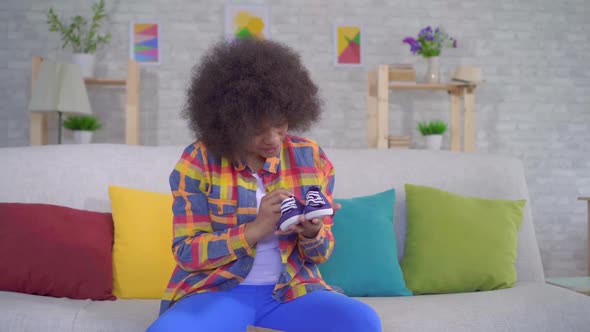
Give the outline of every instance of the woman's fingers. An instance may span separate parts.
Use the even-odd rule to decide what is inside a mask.
[[[335,212],[341,209],[342,207],[343,206],[339,203],[334,203],[332,206],[332,207],[334,211]]]
[[[289,228],[290,231],[293,232],[298,233],[298,234],[306,230],[305,229],[301,224],[296,224],[298,225],[291,225]]]

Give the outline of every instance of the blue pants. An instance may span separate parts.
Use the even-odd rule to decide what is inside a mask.
[[[290,332],[327,332],[331,331],[344,332],[381,332],[381,323],[379,317],[372,308],[361,302],[338,293],[327,291],[314,291],[287,303],[279,303],[271,297],[274,286],[265,286],[239,285],[230,290],[191,295],[176,303],[164,313],[148,328],[148,332],[174,331],[237,332],[245,332],[248,325],[268,328]]]

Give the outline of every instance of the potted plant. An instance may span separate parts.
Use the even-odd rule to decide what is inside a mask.
[[[442,145],[442,139],[443,135],[446,131],[448,126],[444,121],[436,120],[437,121],[423,122],[418,122],[418,129],[422,135],[426,137],[426,145],[428,149],[433,150],[440,150]]]
[[[48,16],[49,31],[54,32],[58,32],[61,34],[62,48],[66,48],[69,44],[72,48],[74,53],[72,59],[73,63],[80,65],[84,77],[94,77],[95,52],[100,44],[106,44],[110,41],[111,35],[110,33],[103,34],[98,31],[107,15],[105,9],[105,5],[104,0],[100,0],[99,3],[92,4],[92,18],[90,22],[85,18],[79,15],[72,17],[69,22],[62,21],[52,8],[49,9]]]
[[[430,83],[440,83],[440,70],[439,57],[443,48],[457,48],[457,40],[449,36],[443,29],[438,27],[434,30],[429,26],[420,31],[417,38],[407,37],[402,42],[409,44],[414,55],[419,54],[428,60],[428,67],[425,78],[425,82]]]
[[[93,132],[103,127],[99,120],[95,116],[89,115],[83,115],[81,116],[70,116],[64,121],[63,125],[65,128],[73,131],[74,138],[74,142],[78,144],[87,144],[91,142]]]

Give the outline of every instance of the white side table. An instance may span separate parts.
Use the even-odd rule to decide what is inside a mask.
[[[573,277],[569,278],[546,278],[546,282],[553,285],[569,289],[582,294],[590,295],[590,277]]]
[[[588,274],[590,277],[590,197],[578,197],[578,200],[586,201],[587,203],[587,208],[588,228],[588,235],[587,239],[588,243],[588,251],[587,255],[588,265]]]

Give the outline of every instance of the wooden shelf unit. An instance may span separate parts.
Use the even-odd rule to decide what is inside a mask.
[[[451,118],[450,125],[451,147],[451,151],[461,151],[460,115],[461,107],[461,97],[463,100],[463,116],[464,124],[463,128],[464,134],[463,151],[467,152],[471,152],[475,150],[474,128],[474,113],[475,91],[476,85],[468,83],[443,83],[433,84],[408,82],[410,83],[390,82],[389,65],[379,65],[378,69],[369,71],[368,76],[368,98],[367,102],[368,112],[368,124],[367,128],[368,132],[368,148],[388,148],[389,133],[388,126],[388,118],[389,96],[390,90],[434,90],[446,91],[450,96],[450,106]]]
[[[127,82],[126,79],[118,79],[98,78],[85,78],[84,80],[87,85],[126,85]]]
[[[139,145],[139,97],[140,69],[138,63],[134,60],[128,60],[127,73],[126,77],[122,79],[104,78],[85,78],[86,85],[101,86],[125,86],[126,90],[125,117],[125,144],[134,145]],[[47,126],[47,114],[44,112],[30,112],[30,118],[29,133],[30,145],[48,145]],[[31,76],[32,88],[36,82],[43,58],[35,55],[32,60],[32,72]]]

